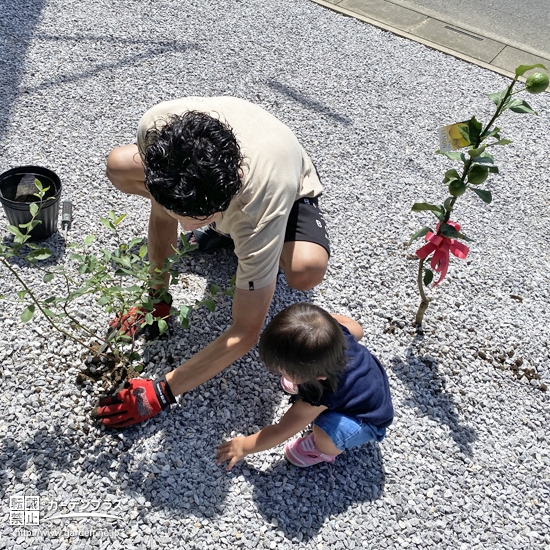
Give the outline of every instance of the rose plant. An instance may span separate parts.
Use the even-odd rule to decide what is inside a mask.
[[[547,73],[537,72],[528,77],[523,88],[514,90],[518,81],[526,72],[536,68],[547,69],[541,64],[517,66],[515,76],[507,89],[488,95],[496,107],[494,115],[485,126],[473,116],[470,120],[456,124],[451,127],[459,135],[450,135],[449,142],[453,149],[462,148],[462,151],[450,150],[439,150],[435,152],[444,155],[452,161],[459,161],[463,164],[458,169],[452,168],[446,171],[443,181],[448,190],[449,195],[440,205],[423,202],[415,203],[412,208],[413,212],[428,211],[432,212],[438,221],[435,229],[425,226],[413,234],[409,241],[409,246],[417,239],[424,237],[427,243],[416,251],[419,262],[417,276],[417,283],[421,300],[415,318],[415,324],[421,325],[431,299],[424,290],[434,281],[434,272],[439,274],[437,281],[433,283],[433,287],[437,286],[446,276],[451,255],[463,259],[467,257],[469,249],[462,241],[472,241],[462,231],[461,226],[455,221],[451,221],[457,199],[471,191],[487,204],[492,202],[492,192],[481,187],[491,174],[498,174],[499,170],[495,164],[493,155],[488,152],[489,148],[496,146],[505,146],[513,142],[501,137],[501,129],[494,124],[506,110],[522,114],[537,114],[525,100],[513,96],[521,92],[526,91],[535,95],[546,90],[549,84],[549,79]],[[425,266],[426,261],[430,263],[430,268]]]
[[[89,351],[99,365],[109,362],[141,372],[143,366],[136,363],[141,359],[136,340],[143,334],[161,335],[168,330],[168,317],[176,317],[184,328],[188,328],[193,311],[202,306],[214,311],[218,297],[233,294],[233,281],[223,293],[218,285],[210,284],[206,298],[189,305],[181,305],[177,311],[171,305],[171,298],[163,285],[166,273],[174,284],[181,277],[176,268],[181,259],[196,248],[181,234],[182,247],[173,251],[161,268],[153,268],[147,257],[147,246],[140,237],[127,243],[122,239],[119,229],[126,215],[109,212],[108,216],[100,218],[101,223],[113,233],[117,244],[114,250],[100,249],[98,253],[92,250],[96,237],[90,234],[79,243],[66,245],[72,250],[67,262],[51,266],[46,262],[53,254],[51,250],[30,241],[30,232],[41,221],[36,219],[47,191],[38,179],[34,181],[37,188],[36,202],[30,204],[31,222],[17,226],[8,225],[7,229],[13,236],[13,240],[0,242],[0,262],[13,276],[21,289],[13,296],[0,295],[0,299],[20,302],[23,307],[21,319],[24,323],[29,322],[37,312],[58,332]],[[104,334],[97,334],[77,312],[84,301],[114,317],[110,329]],[[22,260],[40,272],[43,284],[38,288],[27,280],[16,264]],[[54,279],[63,281],[54,290],[50,284]]]

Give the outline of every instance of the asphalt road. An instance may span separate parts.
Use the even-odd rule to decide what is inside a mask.
[[[550,13],[548,0],[525,0],[521,2],[514,0],[461,0],[457,2],[450,2],[446,0],[388,0],[393,3],[419,12],[434,18],[439,18],[491,38],[547,58],[550,56]]]

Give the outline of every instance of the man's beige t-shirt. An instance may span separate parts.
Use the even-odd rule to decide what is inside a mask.
[[[167,116],[193,110],[205,112],[227,124],[231,127],[239,143],[244,159],[243,168],[243,189],[232,201],[215,226],[218,230],[231,236],[234,241],[238,264],[236,283],[237,288],[255,290],[266,286],[276,279],[288,217],[294,202],[300,198],[318,196],[323,190],[313,163],[290,129],[277,119],[259,106],[235,97],[223,96],[210,98],[190,97],[160,103],[145,113],[138,126],[138,148],[144,151],[146,131],[157,123],[160,127]]]

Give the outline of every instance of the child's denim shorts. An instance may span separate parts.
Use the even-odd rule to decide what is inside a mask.
[[[324,411],[314,420],[313,424],[321,429],[327,434],[338,449],[342,451],[355,447],[370,441],[375,440],[379,442],[383,440],[386,434],[386,428],[381,428],[362,421],[360,419],[344,415],[338,412]]]

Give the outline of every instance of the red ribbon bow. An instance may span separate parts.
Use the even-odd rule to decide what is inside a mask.
[[[441,282],[445,277],[447,273],[449,265],[449,254],[451,253],[459,259],[465,259],[469,252],[469,248],[464,244],[452,238],[428,232],[424,239],[429,242],[415,252],[419,259],[426,259],[433,251],[433,255],[430,265],[433,270],[440,273],[438,281],[434,283],[434,287]],[[460,232],[460,225],[450,221],[446,223],[453,227]],[[435,231],[439,230],[440,224],[438,224]]]

